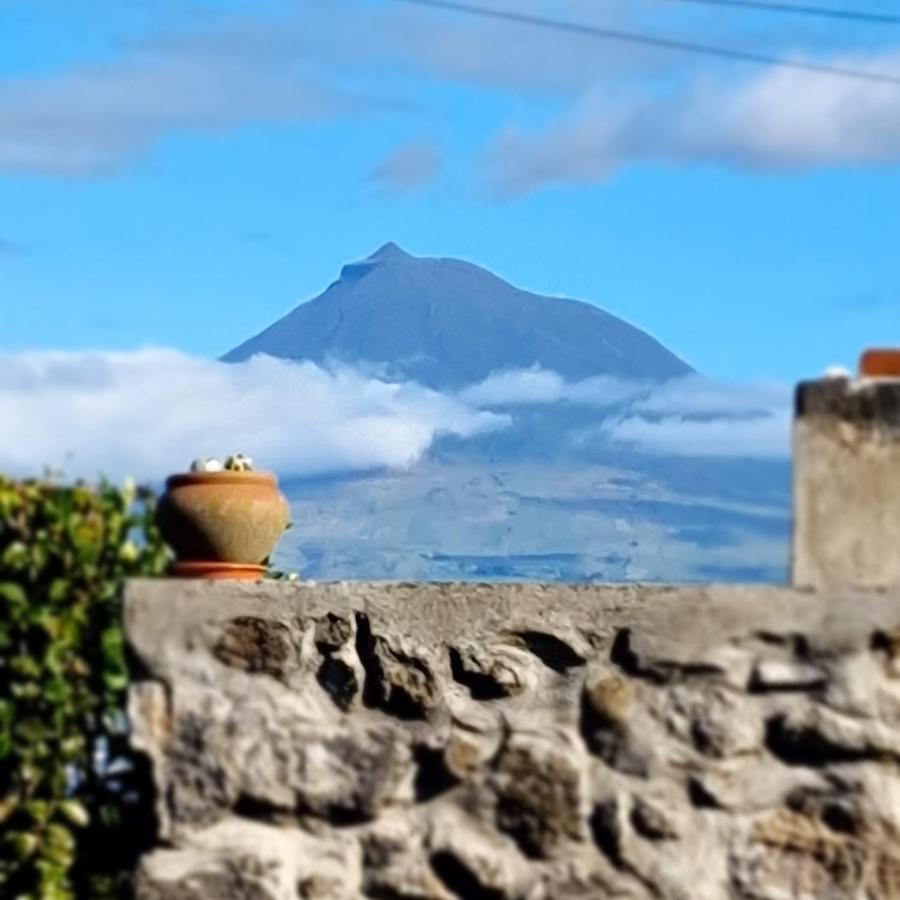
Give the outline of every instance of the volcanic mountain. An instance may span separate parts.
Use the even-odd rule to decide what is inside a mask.
[[[780,580],[787,560],[789,466],[783,461],[720,459],[645,451],[613,438],[621,422],[645,423],[661,413],[639,409],[642,400],[678,387],[664,383],[692,373],[693,369],[649,335],[589,303],[531,294],[472,264],[454,259],[416,258],[389,243],[367,259],[344,267],[337,282],[223,357],[235,363],[260,353],[292,360],[345,363],[377,377],[416,382],[450,394],[498,373],[539,367],[572,383],[596,376],[612,376],[629,388],[624,397],[600,378],[590,400],[575,392],[570,399],[466,400],[501,414],[509,424],[466,438],[439,434],[424,456],[408,470],[282,480],[295,526],[280,543],[276,563],[316,579],[623,581],[638,580]]]
[[[222,358],[233,363],[261,353],[288,359],[376,364],[387,377],[413,380],[439,390],[456,389],[482,380],[493,372],[539,367],[554,371],[572,381],[598,375],[658,381],[687,374],[693,369],[649,335],[589,303],[537,295],[515,287],[475,264],[455,259],[413,257],[391,242],[363,261],[344,266],[339,278],[324,293],[300,306]]]

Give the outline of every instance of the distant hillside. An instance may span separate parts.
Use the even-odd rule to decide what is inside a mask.
[[[492,372],[541,366],[574,381],[601,374],[660,381],[692,372],[691,368],[651,336],[594,306],[585,302],[540,296],[516,288],[482,268],[457,259],[416,258],[389,243],[365,261],[345,266],[339,279],[320,296],[295,308],[291,313],[225,355],[225,361],[240,361],[258,353],[291,359],[383,364],[388,376],[414,380],[437,389],[457,389],[485,378]]]

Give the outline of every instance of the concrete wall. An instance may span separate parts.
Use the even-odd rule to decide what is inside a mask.
[[[798,586],[830,589],[840,586],[876,589],[900,585],[900,379],[830,379],[801,384],[797,389],[794,431],[794,536],[792,582]]]
[[[785,589],[510,586],[215,584],[148,580],[129,585],[126,633],[142,677],[132,688],[133,740],[153,758],[161,844],[141,865],[140,900],[219,898],[497,898],[560,900],[568,898],[868,898],[900,898],[900,592],[818,594]]]

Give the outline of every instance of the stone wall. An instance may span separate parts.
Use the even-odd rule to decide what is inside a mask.
[[[565,900],[577,898],[748,900],[900,897],[900,591],[818,594],[775,588],[240,584],[145,581],[129,585],[125,627],[139,677],[131,691],[134,743],[152,759],[160,838],[139,872],[139,900],[362,898],[373,900]]]

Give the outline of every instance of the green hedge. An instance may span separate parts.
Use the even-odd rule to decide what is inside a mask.
[[[141,848],[152,835],[154,825],[143,763],[129,755],[124,707],[127,678],[121,623],[121,594],[124,578],[162,573],[168,557],[153,523],[153,496],[148,492],[102,484],[96,488],[37,481],[16,482],[0,477],[0,897],[15,900],[128,897],[130,871]]]

